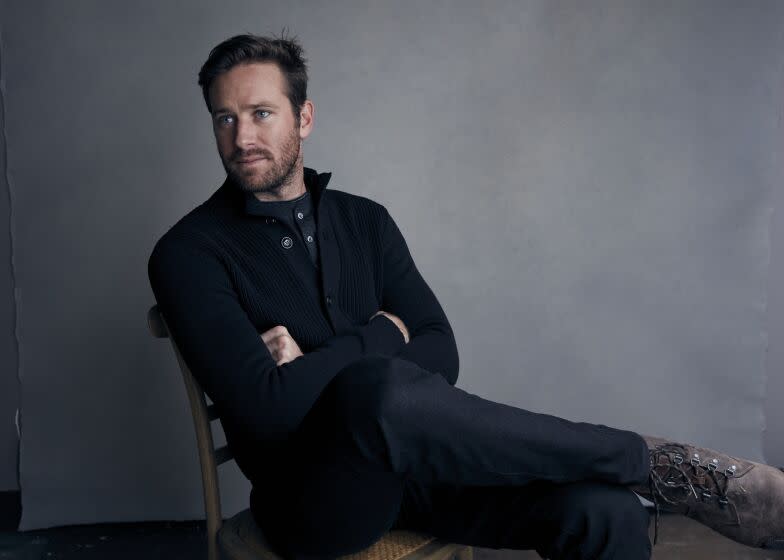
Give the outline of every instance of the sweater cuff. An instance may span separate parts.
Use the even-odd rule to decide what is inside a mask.
[[[377,315],[371,319],[369,323],[359,328],[359,333],[363,343],[363,354],[378,354],[392,356],[397,353],[400,348],[406,344],[403,334],[393,321],[383,315]]]

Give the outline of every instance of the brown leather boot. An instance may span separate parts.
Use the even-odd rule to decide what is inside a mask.
[[[655,543],[658,533],[659,507],[678,512],[696,520],[727,537],[750,546],[767,549],[784,549],[784,471],[780,469],[727,455],[710,449],[643,435],[649,449],[651,464],[648,487],[631,487],[634,491],[653,502],[656,508]]]

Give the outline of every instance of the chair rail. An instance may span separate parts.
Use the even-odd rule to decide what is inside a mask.
[[[156,304],[148,311],[148,325],[153,335],[159,338],[169,338],[181,370],[190,404],[196,436],[202,476],[203,495],[205,507],[207,531],[208,553],[209,560],[218,560],[217,535],[223,524],[217,466],[232,459],[231,454],[226,446],[216,451],[210,426],[211,420],[218,417],[216,408],[212,404],[210,412],[206,403],[205,394],[184,360],[173,338],[168,335],[170,331],[163,315]]]

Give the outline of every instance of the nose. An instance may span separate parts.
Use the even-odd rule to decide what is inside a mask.
[[[250,149],[256,145],[256,140],[254,128],[252,124],[244,119],[239,118],[235,128],[235,144],[237,148],[244,150]]]

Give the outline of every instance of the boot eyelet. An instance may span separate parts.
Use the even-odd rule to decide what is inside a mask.
[[[713,459],[708,465],[708,468],[714,471],[718,469],[718,461],[717,459]]]
[[[694,466],[699,466],[700,464],[700,457],[698,453],[694,453],[692,458],[691,460],[691,464]]]
[[[729,500],[725,498],[719,498],[718,502],[721,507],[727,506],[729,504]]]
[[[706,501],[711,501],[709,500],[713,497],[712,496],[711,492],[707,491],[703,491],[702,494],[703,500]]]
[[[725,470],[725,475],[728,477],[732,477],[735,475],[736,469],[736,465],[732,465],[726,469]]]
[[[683,461],[683,457],[679,454],[675,454],[673,458],[673,463],[677,465],[681,464]]]

